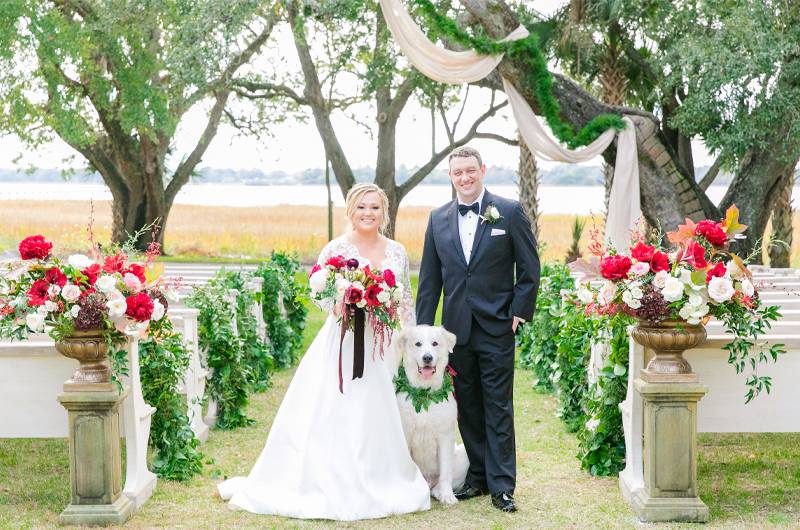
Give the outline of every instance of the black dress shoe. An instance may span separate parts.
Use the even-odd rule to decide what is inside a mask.
[[[465,483],[458,491],[454,492],[455,497],[460,501],[466,500],[472,498],[487,494],[483,490],[479,489]]]
[[[516,512],[517,510],[512,494],[508,492],[500,492],[502,493],[492,494],[492,502],[493,506],[502,511],[507,512]]]

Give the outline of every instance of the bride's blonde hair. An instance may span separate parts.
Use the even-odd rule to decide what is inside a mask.
[[[359,204],[365,195],[372,192],[376,193],[381,204],[382,210],[382,215],[379,230],[381,233],[385,233],[389,225],[389,217],[388,213],[389,207],[389,202],[386,193],[378,185],[371,183],[361,183],[353,186],[348,192],[346,198],[345,213],[349,230],[353,230],[352,218],[356,211]]]

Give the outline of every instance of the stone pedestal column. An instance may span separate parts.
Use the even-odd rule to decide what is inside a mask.
[[[128,388],[121,394],[109,384],[92,385],[75,385],[71,388],[65,384],[65,392],[59,396],[59,402],[68,410],[71,504],[60,514],[60,520],[63,524],[78,525],[121,525],[132,515],[133,506],[128,497],[121,495],[122,485],[119,416],[119,406],[128,394]],[[95,390],[89,387],[101,387],[106,390]]]
[[[697,428],[697,403],[706,394],[706,387],[698,382],[692,382],[659,382],[647,381],[640,378],[635,381],[635,387],[643,401],[644,446],[643,451],[644,487],[633,495],[632,506],[636,514],[642,521],[651,522],[677,521],[684,522],[707,522],[709,515],[708,508],[697,495],[697,482],[696,478],[697,460],[696,432]]]

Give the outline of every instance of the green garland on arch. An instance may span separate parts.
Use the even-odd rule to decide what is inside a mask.
[[[560,117],[560,104],[553,94],[553,78],[548,70],[546,60],[539,47],[538,37],[532,33],[523,39],[503,42],[495,41],[484,35],[472,35],[457,25],[455,21],[440,13],[430,0],[410,0],[432,29],[447,40],[472,49],[483,55],[495,55],[504,54],[516,62],[523,64],[528,72],[526,82],[533,93],[542,114],[554,135],[562,142],[572,149],[589,144],[610,128],[622,130],[626,127],[620,115],[602,114],[595,117],[576,134],[571,124],[564,122]]]

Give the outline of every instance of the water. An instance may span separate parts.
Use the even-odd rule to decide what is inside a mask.
[[[325,206],[327,198],[327,189],[322,185],[301,186],[297,185],[257,186],[218,184],[185,185],[177,196],[175,203],[205,206],[249,207],[287,205],[306,205]],[[108,201],[112,199],[110,192],[104,185],[76,183],[0,183],[0,200],[83,200]],[[544,186],[539,188],[540,211],[547,214],[579,214],[598,213],[603,210],[604,195],[602,187],[576,187]],[[438,206],[451,199],[451,189],[448,185],[417,186],[403,199],[402,206]],[[497,195],[516,199],[518,195],[516,186],[502,185],[493,186],[487,182],[487,188]],[[711,186],[708,191],[709,198],[717,204],[726,192],[726,186]],[[332,191],[334,202],[337,206],[343,206],[344,200],[336,186]],[[800,186],[793,189],[794,205],[800,204]]]

